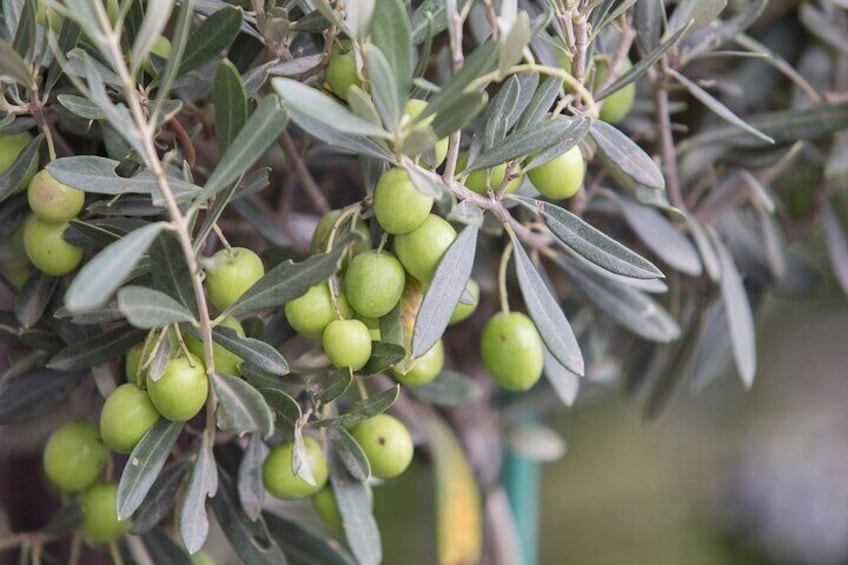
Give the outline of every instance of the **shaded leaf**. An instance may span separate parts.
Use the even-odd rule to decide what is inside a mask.
[[[335,426],[340,426],[347,427],[365,420],[384,412],[390,408],[398,398],[399,392],[399,385],[396,385],[391,388],[355,402],[350,407],[345,413],[333,418],[326,419],[315,422],[315,425],[320,427]]]
[[[192,288],[191,274],[176,235],[167,232],[155,239],[149,250],[149,254],[154,288],[168,295],[181,304],[191,312],[197,312],[196,300]]]
[[[543,350],[543,364],[545,377],[553,389],[559,399],[567,406],[572,406],[576,399],[579,388],[579,382],[580,376],[571,371],[560,363],[550,352],[546,346]]]
[[[214,341],[246,361],[251,363],[262,370],[275,375],[286,375],[290,371],[285,359],[278,350],[266,342],[253,338],[241,337],[231,328],[218,326],[213,329],[212,337]]]
[[[161,522],[174,506],[177,494],[183,479],[190,466],[190,461],[184,460],[163,470],[150,488],[147,496],[136,512],[129,530],[133,534],[140,535],[152,530]]]
[[[352,477],[359,481],[365,481],[369,479],[371,474],[370,462],[360,446],[352,436],[345,428],[339,427],[328,428],[327,435],[331,447]]]
[[[211,96],[215,111],[215,135],[218,146],[222,152],[226,150],[248,120],[248,97],[240,75],[234,64],[226,58],[218,62],[213,79]]]
[[[33,418],[50,410],[57,404],[65,399],[89,372],[79,371],[66,371],[38,370],[27,375],[5,382],[0,389],[0,424],[6,424],[17,421]]]
[[[217,413],[219,427],[224,430],[230,431],[239,436],[254,432],[259,432],[267,439],[273,432],[273,416],[270,408],[261,394],[241,378],[212,372],[211,381],[221,407]]]
[[[61,350],[49,360],[47,367],[56,370],[69,370],[89,368],[121,355],[131,347],[143,339],[146,334],[143,330],[126,327],[118,327],[107,331],[97,333],[69,345]]]
[[[242,22],[242,9],[230,6],[225,6],[211,15],[189,36],[178,73],[182,74],[202,66],[214,58],[222,51],[228,48],[238,33]]]
[[[659,190],[665,190],[665,180],[657,164],[638,145],[622,132],[611,125],[601,121],[594,121],[589,132],[591,136],[596,143],[600,152],[610,166],[614,167],[619,173],[631,178],[638,183]]]
[[[360,369],[359,373],[364,376],[369,376],[383,373],[387,371],[406,356],[406,350],[400,345],[378,341],[372,342],[372,351],[371,356],[365,366]]]
[[[262,480],[262,466],[268,450],[262,440],[260,434],[255,433],[250,436],[239,466],[237,491],[241,506],[246,515],[252,520],[258,519],[261,514],[264,496],[264,488]]]
[[[825,241],[827,245],[828,254],[832,270],[843,291],[848,295],[848,241],[841,223],[832,206],[829,200],[825,199],[822,211],[824,221],[825,235]]]
[[[281,433],[289,441],[293,439],[298,423],[302,417],[302,411],[299,404],[288,394],[279,389],[273,388],[262,388],[260,391],[267,403],[274,412],[276,419],[275,423],[277,431]]]
[[[179,520],[179,530],[182,541],[189,553],[194,553],[202,548],[209,530],[209,523],[206,510],[206,497],[214,497],[218,489],[218,477],[215,459],[210,441],[210,434],[204,433],[202,439],[180,511]]]
[[[406,388],[411,394],[433,405],[449,407],[473,403],[481,397],[482,390],[477,382],[458,372],[444,370],[435,379],[423,385]]]
[[[298,565],[311,565],[318,562],[324,565],[356,565],[354,559],[341,549],[335,541],[329,539],[324,535],[319,535],[306,529],[302,522],[293,520],[280,515],[264,511],[263,515],[271,535],[284,552],[291,563]]]
[[[398,99],[403,103],[409,91],[414,63],[413,59],[414,55],[412,46],[411,25],[404,0],[377,0],[371,24],[371,40],[380,50],[385,57],[386,61],[394,76]]]
[[[42,318],[62,278],[49,276],[39,271],[29,277],[15,299],[15,315],[23,328],[30,328]]]
[[[377,565],[383,560],[379,528],[373,515],[373,501],[364,483],[356,479],[350,474],[336,451],[332,449],[328,456],[330,479],[338,508],[342,521],[347,542],[356,560],[363,565]]]
[[[0,202],[2,202],[14,193],[17,188],[21,186],[32,168],[38,164],[38,154],[44,138],[42,133],[31,140],[17,155],[7,169],[0,174]]]

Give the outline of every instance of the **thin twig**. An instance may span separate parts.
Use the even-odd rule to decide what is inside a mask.
[[[288,132],[284,132],[280,138],[279,143],[285,154],[288,161],[293,167],[307,194],[312,201],[317,211],[322,214],[325,214],[331,210],[329,203],[322,193],[320,188],[312,176]]]

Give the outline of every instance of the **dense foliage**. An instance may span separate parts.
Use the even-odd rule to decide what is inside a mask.
[[[513,533],[499,493],[498,471],[505,449],[542,460],[562,454],[558,437],[537,422],[540,413],[574,403],[580,386],[601,390],[617,382],[656,415],[680,383],[702,386],[733,369],[748,388],[756,376],[755,318],[768,292],[800,297],[818,290],[823,264],[815,250],[822,231],[835,278],[848,290],[848,240],[842,225],[848,159],[845,2],[601,0],[252,0],[4,0],[0,30],[0,270],[11,308],[0,312],[4,365],[0,386],[0,433],[48,422],[49,439],[40,436],[45,484],[64,504],[45,527],[0,540],[38,562],[46,550],[79,562],[82,550],[140,562],[185,563],[205,546],[213,514],[239,558],[248,563],[377,563],[382,560],[380,534],[371,510],[381,481],[396,480],[416,458],[430,463],[436,484],[438,554],[441,563],[510,562],[493,539]],[[314,509],[286,501],[312,497]]]

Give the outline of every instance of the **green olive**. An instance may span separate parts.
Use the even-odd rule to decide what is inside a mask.
[[[475,171],[469,174],[465,180],[465,186],[475,192],[482,194],[486,194],[489,189],[498,192],[504,180],[507,168],[506,164],[501,164],[488,169]],[[506,189],[506,193],[514,193],[521,185],[523,178],[523,173],[518,169],[513,172],[514,178],[507,183]],[[459,156],[456,169],[457,174],[463,171],[467,163],[468,157],[467,152]]]
[[[213,356],[215,368],[215,372],[225,374],[237,376],[239,374],[238,365],[244,360],[218,343],[214,341],[213,346]],[[203,345],[201,340],[191,335],[185,335],[185,341],[186,345],[190,352],[200,359],[204,359],[205,355]],[[219,326],[233,329],[239,337],[245,337],[245,333],[241,324],[235,318],[227,317],[220,322]]]
[[[107,449],[100,440],[97,427],[88,421],[74,420],[65,423],[51,434],[44,451],[43,462],[45,473],[52,484],[65,492],[75,492],[85,489],[94,483],[106,467],[109,455]]]
[[[377,219],[384,230],[392,234],[404,234],[413,231],[423,223],[429,214],[434,202],[433,197],[424,194],[415,187],[405,169],[397,168],[388,169],[379,179],[374,194],[374,212]]]
[[[313,339],[321,338],[326,327],[333,321],[340,318],[333,305],[327,281],[312,287],[303,295],[287,303],[284,309],[286,318],[292,328],[301,335]],[[343,319],[351,318],[354,314],[344,295],[340,294],[337,298],[336,306]]]
[[[320,490],[327,484],[328,474],[328,467],[320,444],[313,437],[306,436],[304,439],[306,458],[316,483],[314,486],[292,472],[292,460],[294,447],[292,443],[283,443],[273,448],[268,455],[263,465],[263,483],[268,492],[277,498],[284,500],[294,500],[313,495]]]
[[[357,73],[355,53],[352,48],[349,42],[343,42],[340,44],[336,44],[333,48],[325,70],[325,79],[331,91],[337,96],[343,100],[347,101],[348,97],[348,91],[351,86],[359,84],[359,78]]]
[[[479,302],[480,289],[478,283],[473,279],[469,279],[467,286],[467,288],[473,298],[473,304],[466,304],[459,302],[456,306],[449,320],[449,325],[457,324],[469,318],[476,309]]]
[[[411,368],[404,373],[398,371],[393,369],[392,372],[397,381],[406,386],[419,386],[428,383],[437,377],[442,371],[444,364],[444,348],[443,341],[440,339],[431,349],[415,360]]]
[[[255,283],[264,276],[265,270],[262,261],[257,254],[247,248],[234,247],[219,251],[204,261],[206,276],[206,288],[210,300],[219,310],[224,311]]]
[[[407,103],[405,109],[404,118],[410,122],[414,121],[429,106],[426,101],[418,99],[410,99]],[[442,164],[446,157],[449,143],[449,139],[446,137],[437,141],[434,148],[435,160],[433,165],[437,167]],[[420,122],[414,124],[413,129],[423,129],[431,126],[435,118],[435,114],[432,114]]]
[[[579,147],[575,146],[563,154],[529,171],[528,176],[535,187],[546,197],[555,200],[570,198],[576,194],[582,186],[585,173],[585,163]]]
[[[328,485],[313,495],[311,500],[315,511],[328,527],[335,532],[339,533],[343,531],[343,521],[336,502],[334,492],[331,486]]]
[[[348,302],[358,315],[373,318],[379,318],[391,311],[398,303],[403,292],[405,281],[405,275],[403,267],[396,257],[390,253],[369,251],[355,256],[348,267],[345,277],[344,286],[344,292]]]
[[[65,230],[69,227],[69,223],[51,223],[45,222],[32,214],[26,221],[24,229],[24,244],[27,255],[33,265],[41,271],[52,276],[61,276],[71,272],[78,266],[82,259],[82,249],[65,241],[63,237]]]
[[[330,233],[333,225],[337,219],[342,214],[342,210],[334,210],[324,215],[320,220],[317,225],[311,241],[311,252],[314,254],[326,252]],[[368,226],[362,219],[358,218],[355,223],[354,231],[362,236],[361,240],[355,243],[352,247],[354,255],[367,251],[371,249],[371,240]],[[349,226],[350,217],[340,224]],[[335,235],[334,243],[339,241],[339,236]]]
[[[366,325],[362,321],[355,320],[336,320],[329,323],[323,333],[322,344],[325,352],[331,363],[338,368],[349,368],[354,371],[361,369],[367,362],[371,355],[372,346],[370,333]]]
[[[28,191],[28,200],[31,208],[36,216],[45,221],[53,223],[66,222],[75,217],[82,210],[85,198],[85,193],[62,183],[57,180],[45,169],[34,176],[29,184]]]
[[[5,173],[11,166],[20,153],[33,138],[30,133],[25,131],[16,134],[0,135],[0,173]],[[12,192],[17,193],[27,188],[31,180],[36,173],[38,168],[38,157],[36,156],[33,160],[25,176],[19,184],[13,188]]]
[[[411,436],[405,425],[394,417],[386,414],[379,414],[355,426],[351,431],[352,435],[362,449],[369,461],[372,473],[375,477],[386,479],[398,476],[408,467],[412,460],[414,452],[414,447]]]
[[[117,483],[99,483],[92,486],[80,495],[79,499],[83,514],[83,523],[82,528],[85,538],[92,543],[106,543],[117,539],[123,536],[127,526],[126,522],[118,519],[117,512]]]
[[[126,353],[125,358],[125,376],[128,383],[139,384],[144,382],[142,379],[143,375],[139,375],[139,371],[142,359],[144,347],[144,343],[138,343],[130,348]]]
[[[125,454],[130,453],[146,433],[159,420],[160,415],[149,398],[148,393],[138,387],[133,383],[127,383],[118,387],[107,397],[102,409],[100,419],[100,433],[106,446],[117,453]]]
[[[174,421],[186,421],[195,416],[203,407],[207,399],[209,386],[208,380],[202,360],[189,352],[188,355],[170,360],[159,380],[155,381],[147,374],[147,387],[150,398],[157,410],[164,418]]]
[[[525,314],[518,312],[505,313],[501,312],[494,315],[485,325],[481,338],[481,352],[484,365],[498,383],[506,389],[522,391],[531,388],[540,378],[543,368],[543,345],[535,325]]]
[[[432,213],[417,229],[407,234],[397,236],[394,241],[394,249],[398,258],[406,271],[421,282],[426,283],[432,280],[444,254],[456,238],[456,231],[448,222]]]
[[[599,116],[601,120],[612,124],[616,124],[622,121],[631,111],[635,100],[636,90],[635,82],[631,82],[606,97],[602,102]],[[596,90],[600,87],[606,79],[608,72],[607,63],[600,59],[596,61],[596,71],[594,83]],[[632,68],[632,63],[626,58],[622,63],[620,74],[624,74]]]

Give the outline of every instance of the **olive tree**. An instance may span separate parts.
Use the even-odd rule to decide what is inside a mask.
[[[236,555],[246,563],[379,563],[383,553],[372,501],[417,458],[431,470],[435,486],[439,563],[514,562],[515,523],[498,473],[507,451],[542,460],[561,454],[558,436],[538,422],[540,415],[572,405],[581,387],[608,391],[613,383],[656,416],[681,382],[699,387],[732,372],[749,388],[756,378],[756,316],[768,292],[802,296],[816,291],[825,262],[806,250],[823,236],[836,279],[848,290],[848,240],[842,224],[847,155],[845,3],[696,0],[3,0],[0,30],[0,227],[6,307],[0,314],[4,359],[0,387],[0,431],[6,437],[37,423],[45,492],[52,488],[63,506],[43,527],[0,537],[0,545],[39,563],[46,552],[78,563],[86,551],[143,563],[186,563],[204,547],[214,516]],[[314,507],[287,502],[311,497]]]

